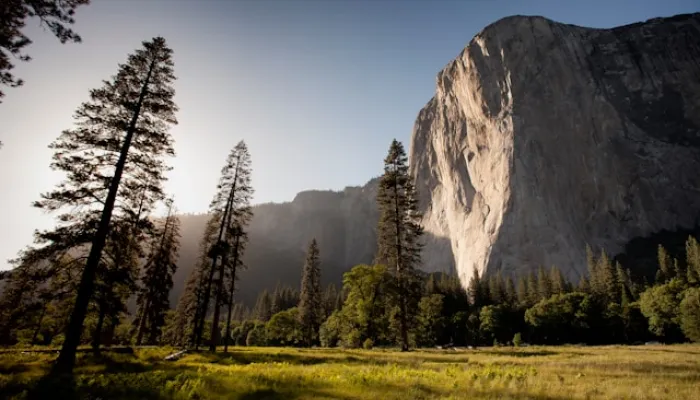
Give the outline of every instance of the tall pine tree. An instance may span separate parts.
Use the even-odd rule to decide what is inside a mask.
[[[126,63],[120,65],[117,74],[100,88],[91,91],[89,100],[78,108],[75,116],[76,128],[64,131],[50,147],[55,150],[52,168],[66,173],[67,177],[54,191],[44,194],[36,206],[50,212],[70,207],[70,212],[59,216],[60,225],[55,232],[38,236],[49,242],[58,235],[91,237],[90,251],[81,278],[74,307],[60,354],[54,367],[55,372],[71,372],[74,365],[76,349],[79,343],[88,306],[94,291],[96,274],[109,233],[117,199],[130,195],[128,190],[121,191],[123,181],[131,181],[152,182],[151,192],[163,192],[160,183],[165,179],[164,172],[168,169],[161,158],[165,155],[173,155],[172,139],[168,131],[170,126],[176,124],[173,83],[175,79],[173,72],[172,50],[168,48],[164,39],[160,37],[143,43],[143,47],[129,56]]]
[[[302,338],[305,345],[310,346],[317,340],[318,333],[321,322],[323,310],[322,309],[322,304],[320,282],[320,258],[318,244],[314,237],[308,247],[305,264],[303,266],[298,317],[302,332]]]
[[[421,248],[420,240],[423,230],[419,223],[420,217],[416,193],[412,179],[409,175],[407,159],[403,146],[399,141],[393,139],[387,156],[384,161],[384,173],[380,180],[377,198],[380,215],[377,232],[377,252],[375,261],[392,269],[395,282],[394,306],[398,309],[399,340],[402,351],[407,351],[409,346],[408,335],[414,319],[418,301],[420,300],[422,288],[416,272],[421,260],[420,256]]]
[[[192,288],[192,293],[196,295],[194,299],[196,305],[191,323],[190,339],[189,344],[197,350],[201,342],[206,316],[209,310],[209,296],[204,295],[211,290],[211,282],[214,272],[211,261],[212,250],[218,241],[223,213],[219,212],[214,212],[210,216],[199,244],[199,254],[197,262],[195,266],[196,274],[196,282]]]
[[[222,306],[227,306],[228,314],[226,321],[226,335],[228,336],[231,326],[231,309],[237,276],[243,265],[243,255],[248,239],[245,229],[253,215],[252,209],[250,205],[253,195],[253,188],[251,184],[251,159],[245,142],[240,140],[230,153],[220,181],[221,191],[230,193],[228,217],[225,221],[224,242],[221,248],[221,262],[219,266],[219,276],[216,282],[216,298],[214,302],[214,317],[212,322],[211,341],[210,349],[215,350],[215,346],[220,340],[219,320]],[[228,350],[228,340],[224,345]]]
[[[143,268],[143,275],[141,279],[141,287],[137,299],[138,313],[136,321],[137,328],[136,337],[136,344],[140,345],[145,334],[148,344],[154,345],[160,337],[162,328],[165,323],[165,314],[170,309],[169,294],[173,286],[173,276],[177,268],[180,233],[180,221],[174,211],[172,199],[166,202],[168,208],[166,217],[150,244],[150,252],[148,260]]]
[[[267,290],[263,290],[258,296],[252,313],[253,318],[259,321],[263,322],[267,322],[270,318],[272,314],[271,313],[272,300],[270,295]]]
[[[170,327],[170,331],[166,333],[168,344],[185,347],[194,345],[194,333],[195,323],[197,319],[197,313],[199,306],[199,300],[201,297],[201,290],[203,278],[202,273],[204,269],[195,267],[186,280],[185,287],[176,307],[174,316],[174,320]]]

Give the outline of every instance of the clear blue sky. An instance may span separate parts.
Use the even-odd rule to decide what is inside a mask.
[[[73,110],[87,98],[87,92],[116,71],[116,66],[144,40],[162,34],[175,51],[180,126],[173,129],[177,154],[168,185],[180,210],[187,212],[205,212],[214,191],[220,168],[230,148],[242,138],[248,143],[253,157],[255,202],[289,201],[302,189],[340,189],[348,185],[360,185],[381,172],[382,162],[392,137],[407,145],[417,112],[433,96],[436,73],[462,50],[475,33],[500,18],[516,14],[541,15],[562,22],[594,27],[610,27],[655,17],[700,11],[698,0],[633,1],[613,0],[600,1],[396,0],[255,0],[93,0],[93,4],[78,11],[76,28],[83,37],[83,44],[61,45],[32,20],[26,31],[35,42],[28,50],[35,60],[17,66],[15,73],[27,81],[23,88],[9,89],[0,110],[2,148],[0,158],[0,268],[24,246],[31,242],[33,229],[52,227],[53,219],[31,208],[30,203],[55,184],[61,176],[48,170],[51,154],[46,146],[64,129],[71,126]]]

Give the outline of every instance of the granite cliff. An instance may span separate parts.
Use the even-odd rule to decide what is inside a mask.
[[[562,24],[540,17],[511,16],[488,26],[475,36],[457,58],[438,73],[436,94],[418,114],[410,144],[409,160],[420,196],[426,231],[432,235],[423,254],[426,262],[452,260],[464,284],[468,281],[474,268],[482,273],[520,273],[539,266],[558,265],[573,280],[585,272],[585,244],[606,249],[610,255],[621,252],[628,241],[664,230],[688,229],[696,226],[700,211],[700,14],[687,14],[609,29],[594,29]]]

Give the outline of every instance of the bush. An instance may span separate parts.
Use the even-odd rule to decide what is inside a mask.
[[[346,325],[345,318],[341,311],[334,311],[320,327],[319,335],[321,344],[324,347],[333,347],[337,346],[340,339],[347,327]]]
[[[51,343],[50,345],[53,347],[58,347],[62,346],[65,339],[65,338],[64,334],[58,334],[52,338]]]
[[[367,338],[363,343],[363,348],[368,350],[373,348],[374,344],[373,340],[369,338]]]
[[[355,329],[353,329],[345,335],[344,334],[343,341],[343,346],[347,348],[356,348],[360,347],[361,334],[360,334],[359,330]]]
[[[687,338],[695,342],[700,342],[700,288],[690,288],[685,291],[683,299],[680,304],[680,321],[682,330]]]
[[[516,347],[520,347],[522,344],[522,337],[520,332],[519,332],[515,334],[512,341],[514,346]]]
[[[266,325],[260,324],[254,327],[247,335],[246,344],[248,346],[263,346],[267,344],[267,338],[265,326]]]
[[[641,312],[649,320],[649,330],[655,335],[668,342],[682,341],[683,335],[680,325],[680,304],[684,296],[685,284],[679,279],[673,279],[662,285],[653,286],[642,293],[639,300]]]
[[[295,345],[301,342],[301,327],[298,321],[298,309],[296,307],[274,314],[266,325],[267,337],[271,344],[284,346]]]

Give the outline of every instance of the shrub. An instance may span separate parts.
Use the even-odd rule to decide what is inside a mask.
[[[349,348],[356,348],[360,347],[361,335],[358,329],[353,329],[347,333],[343,338],[343,346]]]
[[[516,347],[520,347],[522,344],[522,337],[520,332],[519,332],[515,334],[513,338],[513,345]]]
[[[344,316],[341,311],[334,311],[320,327],[319,335],[321,344],[324,347],[333,347],[337,346],[339,341],[345,330],[347,330],[347,324]]]
[[[266,325],[260,324],[254,327],[247,335],[246,344],[248,346],[263,346],[267,344],[267,338],[265,326]]]
[[[680,321],[682,330],[687,338],[695,342],[700,342],[700,288],[690,288],[685,291],[683,299],[680,304]]]
[[[363,343],[363,348],[368,350],[373,348],[374,344],[373,340],[369,338],[367,338]]]

